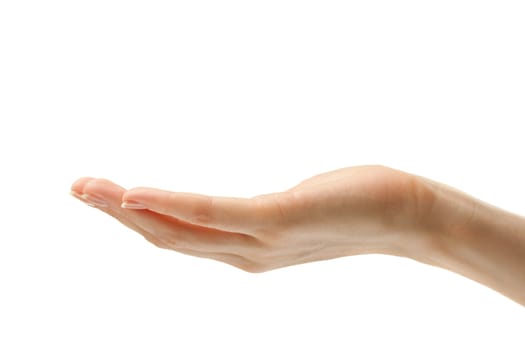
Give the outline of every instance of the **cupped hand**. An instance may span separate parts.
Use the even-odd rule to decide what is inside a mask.
[[[139,233],[156,246],[199,257],[209,258],[224,262],[249,272],[260,272],[291,265],[358,254],[375,253],[401,255],[409,235],[415,235],[423,229],[427,215],[432,210],[433,192],[416,176],[382,166],[361,166],[341,169],[315,176],[286,191],[262,195],[251,198],[216,197],[190,193],[170,192],[158,189],[141,187],[127,190],[105,179],[81,178],[72,185],[72,195],[110,215]]]

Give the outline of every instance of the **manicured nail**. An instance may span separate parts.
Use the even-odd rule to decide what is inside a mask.
[[[129,209],[145,209],[148,208],[144,205],[138,202],[132,201],[124,201],[121,205],[122,208]]]
[[[91,194],[85,194],[81,195],[81,197],[88,205],[90,205],[98,207],[107,207],[108,205],[107,201],[104,199],[98,196]]]
[[[92,207],[95,207],[95,205],[88,202],[84,199],[81,193],[75,191],[71,191],[70,194],[71,195],[76,198],[83,202],[84,203]]]
[[[72,190],[71,192],[70,190],[70,195],[71,195],[76,198],[82,200],[81,195],[82,197],[82,194]]]

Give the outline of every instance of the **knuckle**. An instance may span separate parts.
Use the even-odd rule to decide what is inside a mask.
[[[198,203],[193,209],[192,214],[192,219],[191,217],[192,222],[203,225],[206,225],[211,223],[213,219],[212,213],[213,211],[214,201],[213,197],[209,196],[204,196],[201,202],[200,200]]]
[[[247,199],[247,204],[253,216],[257,218],[265,217],[267,213],[267,202],[266,197],[269,195],[258,195]]]
[[[291,210],[297,206],[297,194],[294,192],[287,191],[283,192],[269,194],[261,196],[255,198],[260,212],[266,215],[271,217],[275,223],[283,223],[287,221],[291,218],[293,210]]]

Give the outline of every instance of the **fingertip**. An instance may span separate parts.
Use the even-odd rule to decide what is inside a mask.
[[[95,178],[91,177],[82,177],[73,182],[73,183],[70,188],[70,191],[71,193],[82,194],[84,190],[85,185],[89,182]]]
[[[83,192],[90,195],[96,195],[101,196],[107,198],[111,198],[114,200],[119,200],[125,190],[125,189],[109,180],[102,178],[95,178],[88,182],[85,186]]]

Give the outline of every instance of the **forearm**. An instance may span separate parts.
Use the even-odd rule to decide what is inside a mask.
[[[426,244],[426,249],[422,249],[424,254],[415,252],[412,257],[417,260],[453,271],[487,286],[501,293],[525,306],[525,218],[490,205],[459,191],[444,185],[429,181],[427,185],[435,190],[435,198],[429,218],[428,231],[425,236]]]

